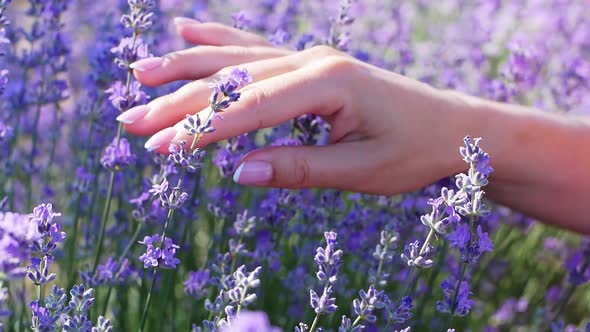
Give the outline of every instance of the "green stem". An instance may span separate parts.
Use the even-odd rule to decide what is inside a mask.
[[[246,286],[243,291],[242,294],[240,301],[237,307],[236,315],[240,313],[242,307],[242,303],[244,300],[248,290],[248,287]]]
[[[31,149],[31,153],[30,153],[28,166],[30,171],[32,172],[34,166],[35,152],[36,147],[38,139],[38,132],[37,128],[40,120],[41,109],[41,105],[38,103],[34,119]],[[30,210],[32,206],[32,199],[33,181],[32,176],[27,176],[27,192],[26,205],[28,210]],[[40,90],[43,91],[43,86]],[[44,78],[41,79],[44,80]]]
[[[316,315],[313,321],[310,329],[309,332],[315,332],[317,328],[319,321],[320,314],[316,314]]]
[[[143,224],[139,223],[127,246],[119,257],[117,261],[118,261],[119,265],[121,265],[126,256],[139,237],[140,232],[141,234],[142,225]],[[102,312],[104,317],[105,316],[106,316],[108,305],[112,291],[113,286],[114,285],[110,284],[109,285],[105,301]]]
[[[67,289],[71,289],[76,278],[72,275],[74,274],[75,260],[76,247],[78,234],[79,224],[79,217],[81,209],[81,199],[82,193],[79,192],[76,199],[75,204],[75,210],[73,220],[73,229],[71,234],[68,238],[67,253],[68,258],[67,260],[68,264],[67,273],[67,277],[69,280]]]
[[[152,284],[149,289],[143,313],[139,331],[142,332],[144,327],[151,300],[151,298],[154,286],[159,270],[159,266],[157,266],[154,271],[154,275],[153,277]],[[161,242],[163,243],[165,239],[168,226],[174,214],[175,209],[169,208],[167,216],[161,237]],[[176,188],[182,188],[183,181],[186,174],[186,169],[183,168],[179,177]],[[201,138],[202,134],[193,135],[193,139],[189,149],[190,152],[195,148],[197,141]],[[211,117],[212,117],[215,112],[211,111],[208,116],[204,123],[208,122]]]
[[[150,287],[148,293],[141,320],[140,325],[139,332],[143,332],[144,330],[145,324],[151,301],[151,297],[157,278],[158,270],[160,269],[156,268],[154,271]]]
[[[101,311],[103,314],[103,316],[106,316],[107,311],[110,298],[112,291],[112,287],[111,285],[108,289],[103,305],[102,311]]]
[[[460,286],[464,278],[467,268],[468,264],[464,262],[462,264],[462,268],[459,280],[458,281],[455,291],[452,304],[451,316],[449,322],[449,328],[452,328],[453,320],[454,322],[455,312],[457,305],[458,291],[459,293]]]
[[[114,185],[116,172],[111,170],[107,193],[105,206],[103,210],[100,226],[97,247],[95,254],[94,259],[92,270],[92,275],[94,275],[100,260],[103,245],[106,226],[107,221],[110,211],[112,196]]]
[[[362,320],[362,316],[358,316],[355,320],[352,325],[352,327],[354,327]]]
[[[131,249],[134,244],[135,244],[137,239],[140,235],[143,224],[142,223],[138,223],[137,227],[130,240],[126,247],[121,254],[118,259],[118,262],[121,263]]]
[[[426,239],[423,244],[423,245],[420,250],[419,255],[422,255],[426,250],[428,245],[432,239],[433,235],[434,237],[435,232],[433,228],[431,228],[428,234]]]

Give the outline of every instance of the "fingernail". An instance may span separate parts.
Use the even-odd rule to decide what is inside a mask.
[[[238,168],[234,174],[233,179],[236,182],[240,184],[253,185],[267,183],[272,179],[273,173],[272,165],[270,163],[261,161],[248,161],[241,164]]]
[[[197,20],[191,18],[183,17],[175,17],[173,20],[174,24],[178,26],[192,24],[197,24],[202,23]]]
[[[116,120],[125,124],[132,124],[138,120],[141,119],[149,112],[150,108],[148,105],[142,105],[130,109],[123,113],[119,115],[116,119]]]
[[[155,69],[159,67],[163,64],[164,60],[163,58],[159,57],[152,57],[150,58],[146,58],[135,62],[130,65],[129,68],[134,69],[140,72],[144,72],[149,71]]]
[[[157,133],[148,140],[145,144],[145,148],[150,152],[155,150],[161,147],[166,144],[169,144],[173,140],[177,133],[176,129],[172,127],[169,127]]]

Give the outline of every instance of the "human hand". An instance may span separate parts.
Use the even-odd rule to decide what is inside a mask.
[[[202,137],[198,143],[199,147],[247,132],[274,126],[306,113],[318,114],[331,125],[329,146],[265,147],[245,155],[234,177],[237,182],[250,185],[288,188],[323,187],[379,194],[393,194],[413,190],[462,170],[463,162],[456,157],[459,143],[471,124],[465,115],[465,102],[454,93],[438,90],[421,83],[367,64],[326,46],[318,46],[298,53],[271,46],[262,37],[214,23],[202,23],[182,18],[177,23],[178,31],[185,40],[202,46],[171,53],[160,58],[144,59],[133,65],[135,77],[143,84],[155,86],[178,80],[195,80],[176,91],[126,112],[118,118],[129,132],[139,135],[153,135],[146,143],[146,148],[167,154],[169,144],[189,139],[182,127],[186,115],[207,111],[210,81],[235,67],[245,68],[255,80],[243,89],[241,98],[224,113],[224,121],[214,120],[216,131]]]

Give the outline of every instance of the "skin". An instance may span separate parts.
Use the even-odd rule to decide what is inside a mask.
[[[178,131],[171,143],[190,139],[181,128],[185,115],[207,110],[209,92],[208,83],[234,67],[246,68],[255,81],[244,88],[240,101],[232,105],[224,115],[224,120],[215,119],[216,132],[203,136],[198,145],[202,146],[243,133],[274,126],[306,113],[320,114],[331,126],[330,144],[326,146],[280,147],[264,147],[246,155],[241,162],[266,162],[272,166],[272,179],[255,185],[265,187],[297,188],[320,187],[375,194],[390,195],[416,190],[437,180],[466,170],[466,165],[457,154],[464,135],[483,138],[482,146],[490,155],[495,170],[486,189],[489,198],[550,224],[590,235],[590,121],[588,117],[549,114],[529,107],[492,102],[451,91],[439,90],[414,80],[361,62],[329,47],[319,46],[298,53],[275,47],[259,36],[214,23],[204,23],[183,19],[176,22],[178,33],[187,41],[201,46],[166,54],[162,66],[150,70],[134,71],[136,78],[145,85],[157,86],[178,80],[193,80],[177,91],[150,101],[150,110],[144,118],[124,127],[135,135],[152,135],[171,126]],[[166,144],[157,152],[167,153]]]

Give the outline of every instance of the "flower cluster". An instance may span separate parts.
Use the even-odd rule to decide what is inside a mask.
[[[42,301],[38,300],[32,301],[29,305],[32,315],[32,321],[31,328],[36,331],[81,331],[104,332],[112,331],[112,326],[109,320],[101,316],[98,319],[98,323],[95,328],[89,318],[89,311],[95,302],[94,293],[94,289],[90,288],[86,289],[84,285],[74,285],[70,291],[70,301],[68,302],[65,290],[54,285],[47,296]]]
[[[30,250],[32,255],[37,255],[37,257],[31,257],[31,265],[28,266],[27,276],[37,286],[43,285],[55,279],[55,274],[49,272],[49,267],[54,261],[54,252],[59,244],[64,242],[66,236],[65,232],[62,232],[60,224],[54,221],[55,217],[61,216],[61,214],[53,212],[52,204],[42,204],[34,208],[33,213],[29,215],[30,220],[37,224],[37,230],[39,234],[39,238],[34,240],[30,245]]]
[[[222,112],[229,107],[230,103],[237,102],[242,93],[238,91],[239,88],[244,86],[252,81],[252,77],[248,74],[247,70],[240,68],[233,68],[229,74],[223,76],[218,80],[210,84],[210,87],[213,91],[209,99],[209,103],[214,113]]]
[[[106,169],[113,170],[120,170],[128,167],[136,161],[136,157],[131,151],[130,145],[127,139],[123,138],[120,139],[114,138],[110,145],[107,146],[101,159],[101,163]]]
[[[177,250],[179,246],[173,243],[171,239],[166,237],[162,240],[161,235],[157,234],[151,236],[147,236],[141,241],[138,242],[146,246],[146,252],[139,257],[140,261],[144,264],[144,268],[155,267],[170,268],[174,269],[180,263],[179,259],[175,257]],[[162,245],[158,246],[161,241]]]

